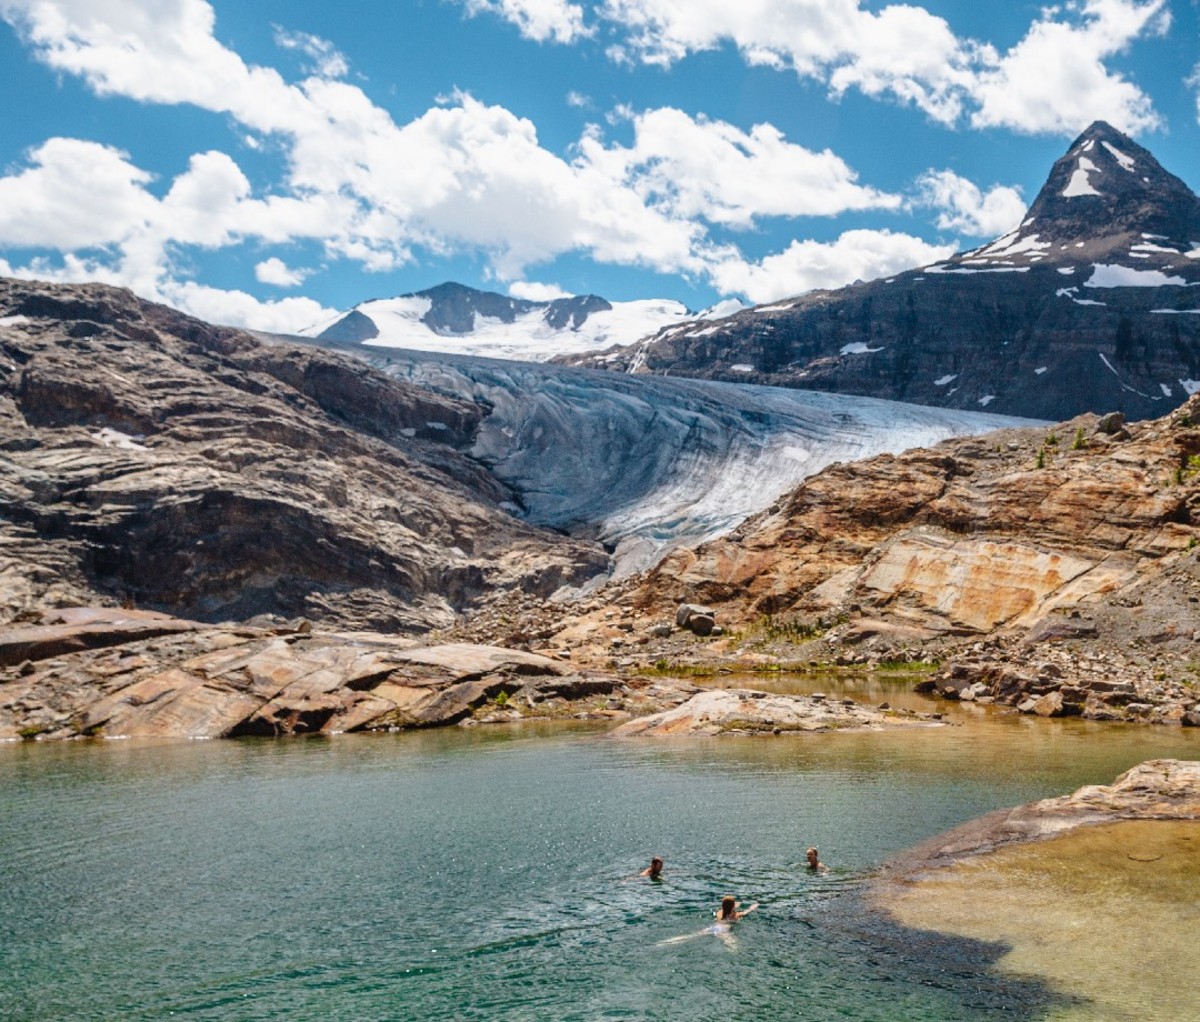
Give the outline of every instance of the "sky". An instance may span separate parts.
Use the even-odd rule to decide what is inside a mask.
[[[213,322],[290,333],[365,301],[408,293],[450,280],[523,298],[595,293],[614,301],[668,297],[699,311],[729,298],[758,304],[927,264],[1002,234],[1019,222],[1054,162],[1093,120],[1104,119],[1132,136],[1195,190],[1200,190],[1200,0],[1078,0],[1050,5],[1010,0],[601,0],[252,0],[0,0],[0,275],[118,284]]]

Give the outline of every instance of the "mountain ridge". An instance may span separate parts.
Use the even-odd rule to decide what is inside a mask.
[[[298,336],[322,340],[458,354],[545,361],[562,354],[577,354],[632,342],[668,324],[692,320],[698,315],[681,303],[666,299],[647,299],[615,303],[595,294],[563,296],[542,301],[512,297],[450,281],[419,291],[361,302],[334,320],[299,331]]]
[[[718,322],[671,325],[629,347],[565,360],[602,369],[734,380],[878,397],[941,407],[980,408],[1011,415],[1054,420],[1117,409],[1133,420],[1162,415],[1200,388],[1200,200],[1182,180],[1163,169],[1151,153],[1104,122],[1094,122],[1054,165],[1022,224],[996,240],[929,266],[831,291],[817,291],[738,312]]]

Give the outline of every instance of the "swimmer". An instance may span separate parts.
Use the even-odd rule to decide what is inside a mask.
[[[661,880],[661,875],[663,867],[663,858],[656,856],[652,858],[650,865],[639,874],[639,876],[648,878],[656,881]]]
[[[744,910],[737,909],[739,904],[733,896],[725,896],[722,900],[720,908],[713,913],[719,923],[729,923],[737,921],[743,918],[758,907],[758,902],[753,903]]]
[[[725,896],[722,900],[720,907],[713,913],[715,922],[696,932],[682,935],[659,942],[659,946],[674,944],[689,940],[699,936],[710,935],[717,936],[731,949],[736,949],[736,942],[732,933],[732,924],[740,920],[758,908],[758,902],[753,903],[743,910],[739,909],[739,904],[733,896]]]
[[[828,872],[828,867],[820,861],[818,849],[815,847],[808,847],[805,854],[808,869],[812,872],[817,873],[824,873]]]

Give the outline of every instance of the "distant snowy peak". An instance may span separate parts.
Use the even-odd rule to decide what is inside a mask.
[[[696,315],[678,301],[655,299],[614,303],[595,295],[570,296],[543,302],[518,299],[449,282],[420,292],[365,302],[330,323],[319,324],[301,333],[319,339],[430,351],[546,362],[557,355],[578,354],[630,343],[669,324],[690,320]]]

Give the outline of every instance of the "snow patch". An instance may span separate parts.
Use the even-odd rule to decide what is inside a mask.
[[[1034,371],[1035,375],[1040,375],[1046,373],[1049,367],[1043,366],[1035,369]]]
[[[1135,159],[1117,149],[1107,141],[1103,141],[1102,144],[1107,151],[1113,156],[1125,171],[1130,172],[1134,172]]]
[[[735,364],[730,367],[730,371],[734,372],[745,373],[754,372],[756,368],[752,365],[744,364]]]
[[[793,308],[793,303],[789,302],[777,303],[769,305],[757,306],[756,311],[760,312],[783,311]]]
[[[956,379],[959,374],[950,374],[933,381],[935,386],[944,386]]]
[[[8,316],[0,317],[0,327],[15,326],[30,323],[30,318],[24,315],[18,314]]]
[[[1200,315],[1200,309],[1171,309],[1163,308],[1161,309],[1154,309],[1150,310],[1151,314],[1186,315],[1193,314]]]
[[[979,398],[978,404],[985,407],[991,403],[995,399],[996,395],[989,394]]]
[[[138,441],[146,439],[143,435],[131,435],[109,427],[104,427],[97,432],[90,434],[90,438],[107,447],[115,447],[121,449],[143,451],[148,449]]]
[[[1186,285],[1186,281],[1181,277],[1169,277],[1158,270],[1140,270],[1118,265],[1106,264],[1094,264],[1091,278],[1083,286],[1095,288],[1130,287],[1157,287],[1167,285]]]
[[[1070,181],[1062,193],[1062,197],[1077,197],[1089,195],[1098,196],[1102,194],[1092,186],[1089,174],[1094,172],[1099,174],[1099,168],[1091,161],[1085,157],[1080,157],[1077,168],[1073,173]]]
[[[843,355],[873,353],[883,350],[883,346],[876,348],[872,348],[863,342],[853,342],[845,345],[839,351]]]
[[[1075,267],[1061,267],[1057,268],[1057,272],[1064,275],[1072,275],[1075,271]]]
[[[927,272],[937,274],[968,274],[991,273],[1019,273],[1028,272],[1031,267],[999,266],[972,268],[962,267],[956,268],[933,266],[927,268]],[[1034,260],[1041,258],[1037,255]]]
[[[1179,382],[1188,396],[1191,396],[1200,391],[1200,381],[1188,379],[1180,379]]]
[[[1169,386],[1163,383],[1159,384],[1164,396],[1169,398],[1172,396],[1172,392]]]

